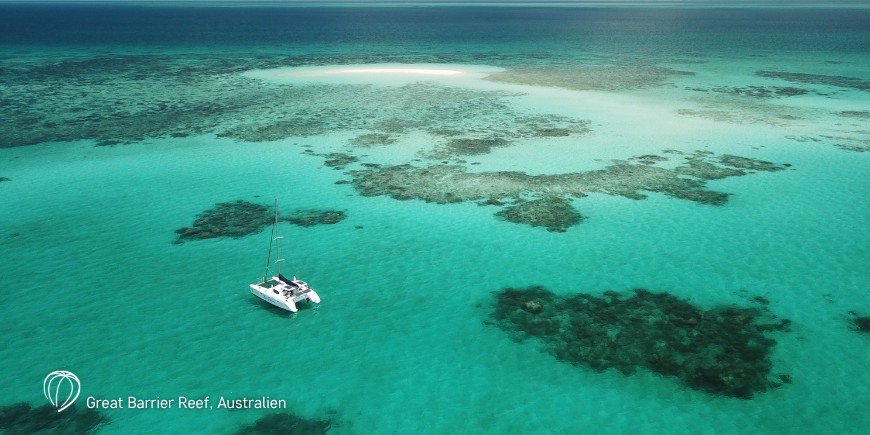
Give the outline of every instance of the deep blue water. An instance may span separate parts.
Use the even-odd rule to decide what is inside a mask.
[[[870,46],[870,9],[760,8],[753,9],[707,8],[621,8],[553,7],[539,8],[517,7],[431,7],[409,8],[372,7],[366,8],[340,7],[170,7],[99,5],[24,5],[0,4],[0,44],[75,45],[128,45],[164,47],[251,46],[282,44],[318,44],[324,47],[352,43],[397,50],[460,43],[469,51],[480,43],[490,50],[501,45],[530,50],[618,51],[624,53],[691,53],[711,49],[752,50],[863,52]]]

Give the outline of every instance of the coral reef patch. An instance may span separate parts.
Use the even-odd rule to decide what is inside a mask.
[[[668,158],[666,157],[655,155],[643,155],[639,156],[635,156],[627,160],[640,163],[647,165],[652,165],[661,162],[668,161]]]
[[[460,165],[438,164],[426,167],[419,167],[408,164],[385,166],[365,163],[363,169],[349,171],[353,185],[362,196],[387,196],[400,200],[416,199],[441,204],[474,201],[484,205],[500,206],[506,203],[513,204],[496,215],[512,222],[545,227],[551,231],[562,231],[582,221],[579,213],[567,211],[572,208],[568,199],[585,197],[592,192],[621,196],[637,200],[647,198],[642,192],[658,192],[671,197],[711,205],[724,205],[729,194],[706,189],[706,180],[743,175],[753,171],[779,171],[788,166],[731,155],[716,156],[708,152],[699,151],[691,154],[671,152],[685,161],[675,168],[665,168],[656,164],[668,159],[660,156],[646,155],[626,161],[614,161],[603,169],[581,172],[547,175],[532,175],[516,171],[470,172]]]
[[[298,226],[307,227],[318,225],[327,225],[339,223],[347,217],[344,211],[326,210],[299,210],[282,217],[282,220],[284,220]]]
[[[791,135],[785,137],[799,142],[821,142],[828,143],[836,147],[847,151],[860,152],[865,152],[870,151],[870,131],[866,130],[853,132],[855,135],[831,134],[824,134],[816,136],[807,136],[809,135],[797,136]]]
[[[476,155],[488,153],[492,148],[505,146],[509,143],[506,139],[498,137],[493,138],[482,139],[466,138],[459,138],[449,140],[446,145],[454,154],[465,155]]]
[[[859,316],[854,319],[854,323],[856,328],[858,332],[866,333],[870,332],[870,316]]]
[[[11,181],[11,179],[7,177],[0,177],[0,182],[6,182]]]
[[[299,435],[314,435],[327,433],[333,424],[331,420],[312,419],[306,418],[290,413],[274,413],[265,415],[249,425],[243,426],[236,431],[237,435],[268,435],[276,434]]]
[[[790,323],[787,319],[779,319],[764,307],[750,307],[724,306],[705,309],[670,294],[637,289],[629,293],[607,291],[600,295],[587,294],[557,295],[540,286],[524,288],[506,288],[494,294],[494,308],[491,314],[492,322],[519,342],[531,338],[539,338],[544,350],[559,360],[601,372],[612,368],[627,376],[642,368],[666,376],[673,376],[690,388],[715,395],[748,399],[757,394],[779,386],[784,382],[782,375],[772,376],[771,350],[777,341],[770,337],[771,332],[788,330]]]
[[[359,160],[357,157],[344,153],[330,153],[325,155],[326,159],[324,162],[325,165],[336,169],[343,169],[347,165],[355,162]]]
[[[274,219],[268,207],[260,204],[256,204],[241,200],[233,202],[217,203],[215,207],[199,214],[191,227],[182,227],[175,231],[178,235],[175,244],[190,240],[199,240],[223,237],[238,238],[257,233],[272,223]]]
[[[748,158],[740,156],[726,154],[719,157],[721,164],[732,167],[746,170],[770,172],[778,171],[791,166],[791,165],[787,163],[781,165],[766,161]]]
[[[755,74],[760,77],[775,78],[791,82],[800,83],[816,84],[844,88],[851,88],[866,91],[870,91],[870,81],[859,78],[852,77],[805,73],[778,71],[758,70]]]
[[[712,153],[700,151],[698,151],[693,154],[686,156],[684,164],[676,168],[675,171],[683,175],[689,176],[701,179],[711,180],[724,178],[734,176],[741,176],[747,174],[743,170],[732,167],[722,166],[708,160],[707,157]],[[723,165],[726,162],[722,161]]]
[[[801,118],[793,108],[781,107],[770,105],[765,106],[745,104],[741,105],[727,104],[718,104],[710,107],[695,109],[684,108],[676,110],[678,114],[686,116],[698,117],[720,122],[735,124],[751,124],[756,123],[767,124],[773,126],[785,126],[792,122]]]
[[[568,199],[555,196],[549,196],[528,201],[520,200],[496,213],[496,217],[512,222],[543,227],[552,232],[565,232],[569,227],[581,222],[582,217],[571,205]]]
[[[183,227],[176,230],[177,238],[174,243],[178,244],[191,240],[199,240],[224,237],[239,238],[259,232],[274,221],[274,210],[270,207],[241,200],[233,202],[217,203],[215,207],[198,214],[192,227]],[[324,224],[333,224],[343,221],[347,216],[343,211],[327,210],[297,210],[278,218],[298,226],[307,227]]]
[[[361,132],[350,144],[363,147],[393,144],[399,135],[415,131],[475,138],[475,134],[499,134],[506,138],[559,136],[586,129],[572,124],[580,121],[554,115],[538,116],[516,109],[510,100],[521,93],[489,90],[476,90],[425,83],[378,87],[356,84],[289,86],[247,76],[244,71],[289,66],[383,62],[448,61],[452,59],[410,55],[346,56],[269,56],[185,55],[102,56],[15,62],[0,60],[0,85],[4,90],[0,113],[6,124],[0,131],[0,148],[59,141],[93,140],[99,145],[116,145],[167,137],[180,138],[203,134],[211,134],[251,142],[275,141],[291,137],[305,137],[340,131],[356,130]],[[463,63],[473,60],[459,56],[452,61]]]
[[[859,316],[854,319],[854,323],[857,331],[864,333],[870,332],[870,316]]]
[[[854,311],[850,311],[849,313],[851,317],[850,322],[852,327],[856,332],[865,333],[870,333],[870,316],[862,316]]]
[[[643,62],[639,63],[620,62],[612,64],[597,64],[573,65],[569,67],[535,68],[515,68],[492,74],[486,79],[498,82],[562,88],[576,90],[616,91],[651,88],[664,85],[670,77],[695,76],[693,72],[683,71]]]
[[[870,111],[841,111],[837,113],[838,115],[844,117],[870,120]]]
[[[784,97],[804,95],[810,92],[809,89],[793,87],[763,86],[758,86],[751,85],[740,87],[718,87],[710,88],[709,91],[726,95],[759,98],[765,98]]]
[[[5,434],[14,435],[45,434],[90,434],[95,432],[102,426],[110,423],[109,418],[94,409],[83,408],[73,405],[61,412],[51,405],[44,405],[35,408],[26,402],[22,402],[0,407],[0,428]]]
[[[368,133],[357,136],[350,141],[351,145],[359,147],[366,147],[390,145],[396,142],[397,138],[389,134],[379,133]]]

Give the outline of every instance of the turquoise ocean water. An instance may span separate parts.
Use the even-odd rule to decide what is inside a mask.
[[[556,7],[536,6],[368,7],[0,5],[0,178],[0,261],[0,367],[3,403],[45,404],[39,382],[51,370],[71,370],[82,380],[82,397],[261,397],[286,399],[289,412],[305,418],[331,418],[333,433],[865,433],[870,427],[868,337],[854,329],[853,317],[870,313],[869,285],[870,9],[851,3],[842,7]],[[493,291],[539,284],[559,294],[642,288],[669,293],[704,308],[724,304],[749,306],[754,295],[768,299],[770,312],[792,321],[790,331],[773,333],[772,373],[788,373],[793,382],[743,399],[706,393],[642,368],[631,376],[558,362],[533,339],[517,343],[489,321]],[[601,190],[568,201],[584,218],[562,233],[500,219],[471,194],[499,183],[486,177],[464,184],[447,179],[406,189],[411,199],[363,195],[358,185],[368,164],[444,167],[485,175],[505,171],[541,175],[595,171],[639,155],[675,156],[657,166],[672,168],[696,150],[790,165],[786,169],[704,181],[706,189],[730,194],[723,205],[702,204],[645,188],[643,200]],[[175,229],[192,225],[197,215],[219,203],[240,200],[267,205],[277,196],[284,209],[344,210],[348,218],[334,225],[281,226],[287,266],[319,291],[323,303],[290,316],[261,304],[246,287],[261,274],[269,229],[241,238],[214,238],[175,244]],[[268,413],[262,410],[119,410],[108,410],[100,433],[231,433]],[[480,153],[452,147],[458,137],[497,141]],[[420,200],[441,189],[459,196],[449,204]],[[358,158],[339,169],[326,165],[332,152]]]

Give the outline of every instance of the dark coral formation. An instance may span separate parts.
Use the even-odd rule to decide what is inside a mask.
[[[357,157],[344,153],[330,153],[324,156],[327,158],[324,162],[325,165],[336,169],[344,169],[345,166],[351,163],[353,163],[359,160]]]
[[[0,177],[0,182],[6,182],[11,181],[11,179],[7,177]]]
[[[493,138],[478,139],[472,138],[459,138],[449,140],[446,145],[454,154],[463,155],[476,155],[489,153],[492,148],[507,146],[509,143],[506,139],[499,137]]]
[[[856,311],[850,311],[849,313],[851,317],[851,325],[854,330],[861,333],[870,333],[870,316],[860,316]]]
[[[240,428],[236,433],[238,435],[257,435],[276,434],[299,435],[314,435],[327,433],[333,424],[332,420],[310,419],[306,418],[290,413],[274,413],[265,415],[252,424]]]
[[[842,76],[837,76],[818,74],[777,71],[759,70],[754,73],[758,76],[769,78],[775,78],[787,81],[799,83],[817,84],[843,88],[851,88],[866,91],[870,91],[870,81],[859,78]]]
[[[852,135],[848,136],[840,135],[820,135],[819,137],[823,140],[832,142],[834,146],[847,151],[863,152],[870,151],[870,131],[863,131],[861,132],[855,132],[860,135]]]
[[[178,236],[175,242],[177,244],[190,240],[199,240],[223,237],[238,238],[258,233],[265,227],[274,223],[274,208],[241,200],[233,202],[219,203],[213,208],[199,214],[191,227],[183,227],[175,231]],[[308,227],[323,224],[335,224],[345,219],[346,215],[343,211],[325,210],[298,210],[279,218],[298,226]]]
[[[758,98],[765,98],[780,97],[797,96],[806,94],[810,91],[804,88],[788,87],[780,87],[774,86],[770,87],[762,86],[747,86],[743,87],[719,87],[711,88],[710,91],[735,96],[742,96]]]
[[[766,298],[762,296],[755,296],[751,298],[752,301],[763,305],[769,305],[770,301]]]
[[[640,155],[627,160],[637,162],[647,165],[652,165],[661,162],[668,161],[668,158],[666,157],[654,155]]]
[[[719,157],[719,161],[724,165],[747,170],[771,172],[782,170],[791,165],[789,164],[785,164],[781,165],[766,161],[748,158],[740,156],[726,154]]]
[[[241,200],[233,202],[219,203],[213,208],[199,214],[191,227],[182,227],[175,231],[179,235],[174,243],[182,243],[188,240],[197,240],[224,237],[238,238],[257,233],[267,226],[273,223],[274,217],[267,206],[256,204]]]
[[[540,339],[546,351],[561,361],[602,371],[613,368],[628,376],[641,367],[666,376],[674,376],[691,388],[713,394],[746,399],[787,382],[781,376],[772,378],[770,352],[776,341],[769,336],[769,332],[787,330],[790,322],[773,316],[766,308],[726,306],[704,309],[667,293],[655,293],[642,289],[626,294],[609,291],[596,295],[582,293],[560,296],[538,286],[526,288],[508,288],[495,293],[494,323],[518,340],[534,337]]]
[[[282,217],[282,220],[284,220],[298,226],[307,227],[318,225],[327,225],[339,223],[347,217],[343,211],[327,210],[299,210]]]
[[[529,201],[521,200],[496,213],[497,217],[511,222],[543,227],[552,232],[565,232],[569,227],[581,222],[582,217],[571,205],[567,199],[555,196],[550,196]]]
[[[350,141],[351,145],[362,147],[366,147],[390,145],[396,142],[397,138],[389,134],[379,133],[368,133],[357,136]]]
[[[847,151],[862,152],[870,151],[870,136],[866,136],[870,133],[870,131],[861,131],[853,132],[857,135],[840,135],[824,134],[816,136],[797,136],[791,135],[785,137],[800,142],[826,142],[836,147]]]
[[[493,120],[486,123],[493,128],[469,128],[465,130],[458,130],[454,127],[461,124],[461,117],[451,117],[453,124],[447,124],[443,127],[437,128],[428,128],[427,133],[444,138],[446,141],[423,155],[432,159],[440,159],[479,155],[489,153],[492,149],[509,146],[515,139],[527,139],[531,138],[544,139],[557,137],[580,136],[591,132],[590,122],[556,115],[547,115],[527,116],[515,116],[509,124],[504,124],[502,120]],[[481,117],[486,118],[490,116],[474,113],[475,118]]]
[[[593,192],[615,195],[637,200],[647,198],[642,192],[658,192],[671,197],[712,205],[723,205],[727,200],[728,194],[706,189],[706,180],[747,174],[751,171],[778,171],[786,166],[735,156],[715,156],[705,151],[683,156],[685,163],[673,169],[661,167],[654,164],[667,159],[657,156],[642,156],[631,161],[615,161],[603,169],[582,172],[548,175],[531,175],[517,171],[469,172],[462,166],[445,164],[422,167],[407,165],[384,166],[364,163],[365,169],[350,171],[354,187],[364,196],[388,196],[400,200],[416,199],[442,204],[473,201],[486,205],[500,205],[508,201],[515,204],[498,215],[511,221],[543,226],[557,232],[581,221],[578,213],[566,213],[571,198],[582,198]],[[684,154],[676,151],[670,154]]]
[[[709,160],[712,153],[703,151],[698,151],[685,157],[685,163],[675,168],[675,171],[681,174],[702,179],[711,180],[735,176],[741,176],[746,174],[745,171],[721,165]]]
[[[84,408],[73,405],[61,412],[51,405],[45,405],[35,408],[24,402],[0,407],[0,428],[5,433],[10,435],[49,434],[87,434],[94,433],[101,426],[111,422],[108,418],[96,410]]]
[[[870,120],[870,111],[841,111],[836,113],[839,115],[845,117],[860,119],[865,119]]]

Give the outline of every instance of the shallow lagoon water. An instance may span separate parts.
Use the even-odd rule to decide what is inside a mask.
[[[275,44],[255,60],[183,48],[150,47],[144,57],[120,57],[116,47],[66,48],[75,59],[116,58],[118,70],[72,63],[45,69],[64,58],[10,46],[3,68],[24,68],[22,75],[6,75],[4,98],[24,125],[24,90],[53,105],[50,114],[76,120],[65,135],[37,120],[47,139],[76,139],[0,148],[0,202],[0,270],[3,347],[0,352],[6,400],[43,404],[39,383],[47,371],[73,370],[83,382],[83,393],[101,396],[268,396],[287,400],[292,413],[310,418],[332,416],[336,433],[409,432],[575,432],[579,426],[609,432],[858,433],[867,427],[866,337],[849,328],[849,310],[867,313],[868,252],[867,153],[842,149],[829,131],[867,141],[866,125],[835,113],[866,110],[866,90],[761,78],[756,70],[782,70],[868,79],[867,55],[824,40],[842,50],[819,53],[746,49],[736,61],[732,46],[701,52],[692,64],[679,54],[606,70],[622,87],[585,90],[449,76],[409,80],[384,74],[329,78],[324,90],[305,80],[274,83],[245,75],[310,62],[309,69],[359,68],[360,51],[294,57]],[[611,370],[600,373],[556,361],[533,341],[517,343],[488,321],[492,291],[539,284],[561,294],[642,288],[665,291],[704,307],[730,303],[748,306],[753,295],[769,298],[771,311],[792,321],[792,331],[774,334],[773,373],[790,373],[794,382],[745,400],[709,395],[644,370],[628,377]],[[496,207],[467,202],[444,204],[361,196],[352,184],[334,184],[365,163],[439,165],[442,158],[476,172],[511,170],[537,175],[599,170],[613,161],[668,149],[712,151],[791,165],[788,169],[706,181],[706,188],[731,194],[723,206],[704,205],[651,192],[642,201],[597,192],[571,202],[586,219],[562,233],[496,219]],[[191,225],[196,215],[217,203],[241,199],[267,205],[277,196],[285,209],[329,208],[347,212],[343,222],[306,228],[283,224],[289,267],[319,290],[324,303],[290,317],[262,305],[247,292],[247,283],[259,276],[269,231],[239,239],[224,238],[173,244],[175,229]],[[386,56],[376,43],[366,64],[405,68],[493,71],[560,62],[568,52],[578,75],[602,76],[555,36],[538,54],[499,59],[504,33],[463,41],[409,42],[412,53]],[[112,410],[102,433],[154,430],[229,433],[262,417],[263,411]],[[551,138],[521,133],[483,154],[435,157],[426,154],[452,138],[436,131],[449,124],[466,135],[506,133],[502,127],[538,114],[589,122],[589,130]],[[110,129],[91,129],[95,122],[71,110],[79,101],[94,101],[98,117],[130,111],[133,119],[172,129],[143,129],[141,139]],[[280,127],[261,139],[248,132],[291,116],[303,100],[328,128],[316,123],[306,136],[286,135]],[[710,92],[710,87],[802,86],[823,93],[764,99]],[[351,144],[357,136],[380,131],[392,125],[395,143],[362,147]],[[345,152],[361,159],[341,171],[323,165],[326,153]],[[165,107],[181,109],[209,99],[216,107],[175,112],[174,120],[157,116]],[[359,118],[387,120],[397,114],[413,116],[406,124],[363,124]],[[108,90],[124,97],[118,111],[103,104]],[[649,72],[649,62],[695,75]],[[694,116],[679,109],[712,110],[720,116]],[[793,41],[775,25],[768,38]],[[867,40],[867,32],[840,36],[844,41]],[[160,51],[163,70],[146,70]],[[371,95],[382,97],[376,110],[353,114],[372,106]],[[597,52],[626,55],[619,44]],[[83,99],[64,102],[57,96],[80,94]],[[797,141],[789,136],[818,136],[819,141]],[[432,52],[450,60],[432,65]],[[229,130],[247,133],[244,138],[222,135]],[[67,82],[55,92],[42,86]],[[114,146],[93,146],[118,139]]]

